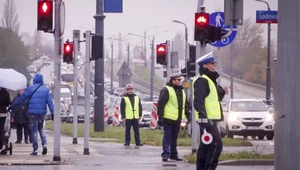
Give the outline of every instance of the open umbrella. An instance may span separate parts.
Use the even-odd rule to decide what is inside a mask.
[[[0,87],[1,87],[12,90],[16,91],[18,90],[25,89],[27,86],[27,81],[26,77],[22,74],[18,72],[13,69],[1,69],[0,67]]]

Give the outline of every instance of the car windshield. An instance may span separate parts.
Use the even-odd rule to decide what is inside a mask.
[[[69,98],[70,97],[70,93],[61,93],[61,98]]]
[[[257,101],[234,101],[233,103],[232,101],[231,107],[231,111],[235,111],[248,112],[252,112],[267,111],[266,107],[264,106],[263,102]]]
[[[142,109],[146,111],[152,111],[153,107],[153,105],[154,104],[150,103],[145,104],[147,103],[142,103]]]
[[[63,81],[68,82],[73,82],[74,74],[65,74],[61,75],[62,82]]]

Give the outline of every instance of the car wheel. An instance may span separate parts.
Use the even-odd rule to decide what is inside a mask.
[[[266,135],[262,135],[258,136],[258,138],[259,140],[263,140],[265,136]]]
[[[269,134],[265,136],[267,137],[267,140],[273,140],[274,136],[274,134]]]
[[[227,138],[233,138],[233,134],[229,131],[228,125],[226,128],[226,134]]]

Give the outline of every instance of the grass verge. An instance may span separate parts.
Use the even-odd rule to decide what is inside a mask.
[[[222,153],[219,159],[220,161],[231,160],[249,159],[258,159],[263,160],[261,159],[267,160],[265,159],[270,160],[274,159],[274,154],[261,154],[257,152],[253,151],[249,152],[250,151],[239,151],[241,152],[231,153]],[[188,155],[185,155],[184,157],[187,161],[188,163],[192,164],[196,164],[196,154],[192,154]]]
[[[93,128],[93,124],[91,124],[90,129],[90,137],[93,138],[106,139],[110,139],[106,141],[112,141],[120,143],[124,143],[125,130],[123,127],[119,127],[105,126],[105,131],[103,132],[94,132]],[[159,130],[153,130],[141,128],[140,131],[141,141],[145,144],[155,146],[161,146],[163,135],[163,131]],[[232,139],[224,138],[223,141],[223,145],[226,146],[253,146],[248,142],[243,140],[237,139]],[[186,133],[182,130],[179,134],[178,141],[177,139],[178,146],[191,146],[191,138],[187,137]],[[70,123],[61,123],[61,133],[68,136],[72,136],[73,135],[72,124]],[[78,135],[79,137],[83,137],[84,133],[84,124],[79,123],[78,126]],[[53,130],[53,122],[47,122],[46,125],[46,129],[49,130]],[[133,134],[133,129],[131,132],[132,139],[131,143],[134,143]],[[96,141],[98,140],[93,140]]]

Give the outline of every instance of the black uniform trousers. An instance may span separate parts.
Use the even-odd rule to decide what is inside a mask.
[[[125,124],[126,131],[125,132],[125,144],[130,144],[131,139],[130,135],[131,127],[132,125],[134,132],[134,136],[136,144],[136,145],[140,145],[141,144],[140,141],[139,124],[139,119],[126,119]]]
[[[16,124],[17,140],[17,142],[21,142],[23,138],[22,132],[23,133],[24,131],[24,138],[25,142],[28,142],[29,132],[29,124],[23,123],[19,123],[17,124]]]
[[[0,117],[0,145],[2,145],[7,144],[5,138],[4,126],[5,126],[6,117]],[[2,146],[0,146],[0,149],[2,149]]]
[[[213,138],[212,142],[208,145],[205,144],[200,140],[201,141],[198,149],[197,156],[197,160],[196,169],[199,170],[214,170],[217,168],[219,160],[219,157],[222,151],[223,147],[222,139],[219,131],[218,126],[215,122],[213,126],[206,127],[206,131],[209,133],[213,136]],[[200,131],[201,137],[204,132],[202,128],[200,126]]]
[[[160,155],[164,158],[176,157],[178,155],[177,146],[177,141],[178,135],[180,128],[180,124],[170,124],[166,123],[163,125],[164,131],[164,135],[162,144],[163,148],[163,153]]]

